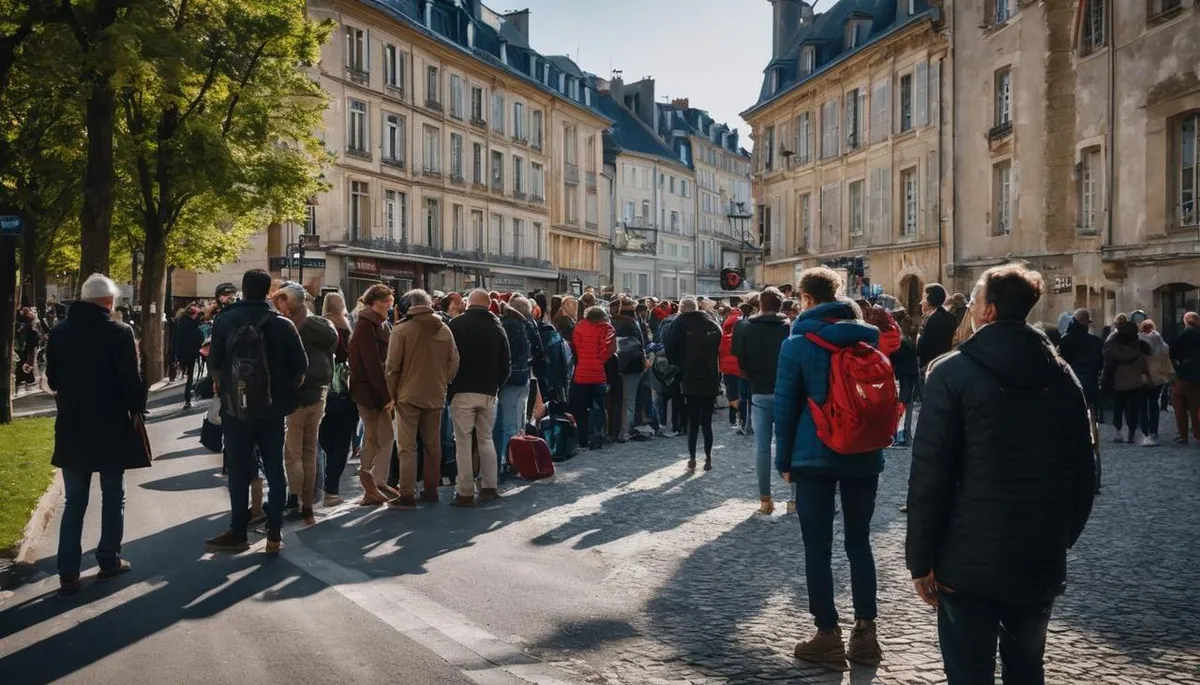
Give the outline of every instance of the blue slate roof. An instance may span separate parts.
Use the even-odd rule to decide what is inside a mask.
[[[732,153],[749,157],[749,153],[739,147],[739,135],[737,131],[729,128],[727,124],[718,122],[705,110],[690,107],[686,108],[679,108],[672,104],[658,103],[657,107],[665,114],[659,120],[659,135],[670,138],[672,130],[680,129],[689,134],[704,138],[721,148],[723,133],[729,133],[725,138],[724,149]],[[681,122],[678,117],[680,112],[683,116]]]
[[[615,155],[622,151],[627,151],[655,157],[684,166],[673,150],[634,114],[619,103],[608,93],[602,93],[598,99],[600,111],[614,122],[603,138],[606,162],[615,159]]]
[[[830,68],[851,56],[869,48],[885,36],[916,23],[936,17],[938,12],[927,0],[915,0],[915,13],[898,12],[898,0],[840,0],[824,13],[817,14],[809,24],[800,28],[778,58],[772,60],[766,67],[759,99],[754,106],[743,112],[743,116],[749,114],[782,96],[794,88],[821,75]],[[870,29],[865,40],[853,49],[848,47],[846,24],[850,19],[866,19],[871,21]],[[811,46],[815,52],[815,67],[812,73],[800,77],[799,64],[802,47]],[[772,71],[779,72],[779,88],[771,93]]]
[[[431,26],[424,26],[423,3],[418,0],[357,0],[363,4],[378,9],[409,28],[520,78],[526,84],[566,100],[600,115],[594,79],[588,81],[570,59],[562,56],[546,57],[532,49],[517,29],[500,15],[483,6],[481,0],[431,0]],[[571,98],[567,84],[560,92],[558,85],[561,72],[581,81],[578,100]],[[482,18],[476,19],[476,13],[482,17],[487,13],[495,14],[498,21],[498,29]],[[474,48],[467,46],[468,24],[473,24],[475,28]],[[508,64],[500,60],[501,43],[507,44]],[[543,66],[548,61],[551,65],[548,83],[544,81]],[[537,56],[536,72],[531,72],[529,57],[531,53]],[[590,98],[591,106],[587,105],[587,90],[591,90]]]

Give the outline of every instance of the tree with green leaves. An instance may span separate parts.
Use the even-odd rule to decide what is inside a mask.
[[[330,33],[329,22],[317,24],[307,17],[305,3],[294,0],[213,0],[191,3],[184,0],[139,0],[125,20],[141,50],[139,62],[118,95],[123,127],[117,143],[121,172],[130,179],[129,198],[122,200],[141,224],[144,262],[140,295],[144,366],[148,384],[163,377],[162,345],[165,279],[170,253],[203,255],[206,248],[223,261],[244,246],[246,219],[261,221],[297,219],[303,215],[305,201],[321,188],[320,169],[328,154],[316,135],[321,126],[327,97],[309,73],[318,61],[320,48]]]

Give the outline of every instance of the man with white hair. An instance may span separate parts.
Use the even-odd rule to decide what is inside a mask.
[[[406,510],[416,509],[417,440],[419,435],[424,445],[424,461],[422,502],[438,503],[437,487],[440,481],[442,456],[441,425],[447,388],[459,368],[459,356],[453,334],[432,307],[432,299],[426,291],[418,289],[404,294],[409,303],[407,318],[392,329],[389,341],[386,364],[386,377],[389,394],[395,406],[399,470],[399,497],[388,504],[392,508]]]
[[[99,474],[102,498],[100,539],[95,552],[99,568],[96,581],[107,581],[130,570],[130,563],[120,557],[124,514],[124,470],[150,466],[150,456],[134,421],[146,411],[147,393],[138,368],[138,354],[133,329],[110,318],[119,289],[111,279],[95,273],[83,283],[79,300],[70,307],[65,321],[54,328],[48,345],[46,379],[51,390],[56,393],[57,408],[53,465],[61,469],[66,498],[61,524],[57,561],[61,595],[72,595],[80,590],[81,539],[93,472]]]
[[[493,436],[498,392],[510,375],[511,362],[508,338],[498,318],[489,311],[490,298],[487,290],[477,289],[469,293],[467,310],[449,324],[461,362],[450,389],[451,397],[450,409],[457,448],[457,472],[455,506],[470,507],[475,506],[475,484],[473,462],[471,455],[472,432],[478,445],[480,478],[480,496],[484,501],[498,499],[498,461]]]
[[[333,356],[338,340],[336,329],[327,319],[309,313],[306,302],[309,298],[307,291],[299,283],[287,282],[274,294],[273,301],[277,310],[295,325],[308,360],[308,368],[301,385],[296,391],[296,408],[287,416],[284,459],[290,493],[287,508],[292,510],[298,506],[307,526],[316,522],[313,510],[317,475],[317,455],[319,430],[333,373]]]

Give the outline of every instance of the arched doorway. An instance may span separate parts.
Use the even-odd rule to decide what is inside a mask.
[[[918,319],[920,318],[920,304],[923,298],[923,284],[919,278],[915,275],[910,274],[902,278],[900,282],[900,293],[899,295],[901,303],[910,315]]]
[[[1182,332],[1182,318],[1186,312],[1200,310],[1200,288],[1196,285],[1185,283],[1171,283],[1159,287],[1156,291],[1159,307],[1159,327],[1164,337],[1168,340],[1172,340]]]

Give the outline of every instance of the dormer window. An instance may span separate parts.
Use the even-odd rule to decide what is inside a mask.
[[[800,57],[799,72],[802,77],[807,76],[813,73],[815,69],[815,48],[812,46],[806,46],[802,48]]]
[[[502,63],[508,65],[507,47],[507,43],[501,40],[500,47],[499,58]]]
[[[853,49],[859,47],[865,43],[869,34],[871,24],[870,20],[864,19],[853,19],[847,22],[846,35],[846,44],[848,49]]]
[[[558,76],[558,80],[557,89],[560,93],[566,93],[566,75],[561,72]]]
[[[780,70],[777,68],[771,70],[770,77],[770,91],[773,95],[779,91],[780,79]]]

